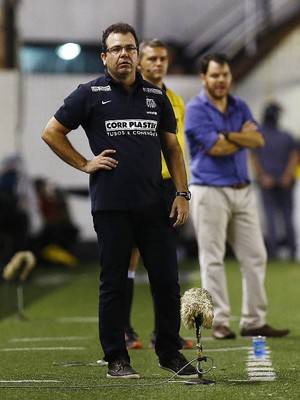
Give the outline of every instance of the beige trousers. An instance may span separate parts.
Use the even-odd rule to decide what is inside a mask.
[[[199,258],[202,286],[210,292],[213,298],[214,310],[214,326],[224,325],[229,327],[230,313],[230,308],[225,269],[224,261],[227,239],[239,263],[242,280],[242,302],[240,328],[250,329],[260,327],[266,323],[267,300],[264,285],[267,256],[259,220],[255,196],[250,186],[242,189],[235,189],[228,187],[213,187],[192,185],[190,189],[192,193],[191,206],[191,215],[194,227],[199,253]]]

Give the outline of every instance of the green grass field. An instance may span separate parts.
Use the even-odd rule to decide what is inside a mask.
[[[213,385],[187,385],[180,380],[170,380],[170,374],[158,367],[156,354],[148,346],[153,323],[152,304],[148,286],[144,278],[144,268],[140,268],[136,285],[133,313],[133,324],[145,348],[130,351],[132,365],[141,375],[141,380],[110,380],[106,378],[107,368],[94,364],[103,355],[98,340],[97,320],[98,268],[96,264],[82,265],[73,271],[66,268],[36,268],[31,279],[24,285],[24,320],[17,315],[17,289],[15,284],[0,283],[1,314],[0,325],[0,399],[102,399],[112,400],[125,399],[219,399],[223,400],[262,399],[290,400],[300,398],[299,368],[300,332],[299,296],[300,278],[300,264],[279,263],[269,263],[266,284],[269,302],[268,323],[279,328],[289,327],[292,331],[288,337],[280,339],[266,339],[269,350],[267,376],[273,376],[272,381],[264,375],[253,377],[251,367],[251,339],[239,337],[235,340],[223,341],[211,340],[211,330],[202,331],[202,343],[204,347],[204,354],[213,358],[216,367],[204,376],[217,382]],[[241,285],[238,264],[228,259],[227,270],[232,309],[232,329],[238,333],[238,323],[241,301]],[[197,260],[181,263],[180,268],[182,276],[182,293],[189,288],[200,286]],[[196,358],[196,350],[184,350],[185,356],[190,360]],[[181,335],[194,339],[195,331],[182,329]]]

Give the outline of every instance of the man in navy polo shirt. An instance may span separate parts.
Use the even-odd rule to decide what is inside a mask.
[[[108,366],[107,378],[139,378],[138,373],[131,368],[124,336],[123,305],[126,287],[127,273],[133,242],[137,244],[147,269],[154,294],[158,320],[156,351],[161,367],[185,377],[198,377],[197,370],[191,365],[185,366],[188,360],[178,351],[181,347],[179,338],[180,318],[180,293],[175,245],[170,218],[177,217],[173,226],[179,226],[186,222],[189,208],[188,203],[190,196],[182,152],[176,137],[176,123],[172,107],[164,91],[145,81],[136,70],[138,55],[138,40],[132,27],[124,23],[116,23],[103,32],[101,58],[106,68],[105,75],[91,82],[81,85],[65,99],[64,104],[50,120],[43,131],[42,138],[61,159],[72,166],[90,175],[90,187],[93,221],[99,244],[101,271],[100,277],[99,326],[100,340]],[[161,168],[161,149],[178,192],[169,216],[163,198]],[[73,147],[66,136],[72,130],[76,129],[81,125],[85,131],[94,157],[89,161]]]

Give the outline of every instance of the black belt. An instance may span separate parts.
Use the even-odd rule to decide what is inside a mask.
[[[245,188],[249,186],[249,182],[241,182],[243,183],[238,183],[226,186],[234,189],[241,189]]]

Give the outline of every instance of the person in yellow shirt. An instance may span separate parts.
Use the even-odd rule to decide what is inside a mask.
[[[167,72],[169,59],[167,46],[161,41],[157,39],[150,39],[142,42],[139,47],[139,55],[138,68],[144,79],[152,83],[165,91],[172,105],[177,123],[177,135],[178,141],[184,154],[184,103],[181,97],[165,86],[163,79]],[[132,250],[132,254],[128,272],[127,289],[125,308],[125,328],[124,326],[126,345],[128,349],[138,349],[142,347],[142,343],[138,340],[137,335],[130,323],[130,318],[133,296],[133,292],[135,273],[137,269],[140,258],[139,249],[135,247]],[[176,193],[176,190],[167,167],[166,162],[162,155],[162,172],[164,192],[164,196],[169,213]],[[193,347],[193,341],[181,338],[182,349],[188,349]],[[154,327],[149,347],[154,348],[156,339],[156,327]]]

